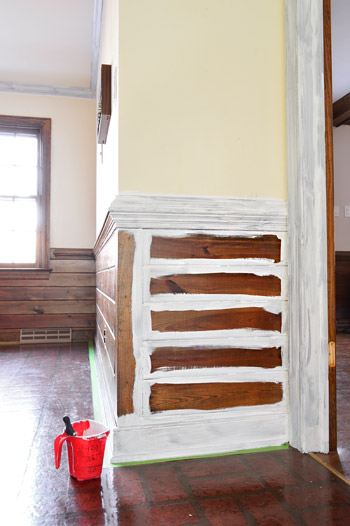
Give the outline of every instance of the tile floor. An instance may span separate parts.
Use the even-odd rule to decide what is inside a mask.
[[[150,526],[213,525],[217,526],[258,525],[272,526],[281,525],[331,526],[350,524],[350,488],[310,457],[291,449],[269,452],[104,469],[100,480],[77,482],[68,475],[66,447],[63,447],[61,467],[57,471],[54,464],[53,441],[63,428],[62,416],[67,413],[74,419],[93,417],[87,346],[83,344],[33,347],[1,347],[0,352],[1,432],[0,445],[1,487],[0,524],[7,526],[88,526],[117,525]]]

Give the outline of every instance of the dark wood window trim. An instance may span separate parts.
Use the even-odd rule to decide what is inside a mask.
[[[0,272],[2,276],[5,275],[4,271],[8,272],[17,269],[28,272],[32,278],[34,270],[40,276],[40,268],[43,271],[41,275],[44,276],[49,269],[50,247],[49,241],[50,237],[49,227],[50,219],[50,181],[51,159],[51,119],[47,118],[43,118],[12,116],[0,115],[0,128],[17,129],[24,129],[37,132],[39,139],[39,198],[40,208],[38,224],[37,253],[36,263],[32,265],[22,264],[5,265],[0,263]]]

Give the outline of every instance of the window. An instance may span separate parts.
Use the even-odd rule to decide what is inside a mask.
[[[50,175],[51,125],[51,120],[27,117],[0,116],[0,267],[13,268],[48,268],[49,258],[49,227]]]

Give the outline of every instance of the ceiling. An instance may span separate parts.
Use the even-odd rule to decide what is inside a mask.
[[[53,94],[86,97],[93,97],[95,93],[98,53],[103,0],[2,0],[0,7],[0,75],[0,91],[30,93]]]
[[[103,0],[3,0],[0,5],[0,83],[0,92],[10,92],[52,94],[83,97],[95,97],[97,67]],[[332,10],[333,102],[350,92],[350,32],[348,28],[350,19],[350,0],[331,0]]]

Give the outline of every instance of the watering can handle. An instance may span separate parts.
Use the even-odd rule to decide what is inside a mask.
[[[54,443],[55,459],[55,463],[56,469],[58,469],[60,465],[61,456],[62,446],[65,441],[70,438],[70,436],[65,434],[60,435],[56,438]]]

